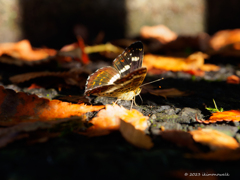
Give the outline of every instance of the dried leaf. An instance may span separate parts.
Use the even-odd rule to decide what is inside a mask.
[[[79,116],[86,112],[97,111],[103,108],[105,106],[87,106],[83,104],[73,104],[56,100],[51,101],[47,99],[43,98],[39,98],[38,96],[34,95],[29,95],[25,93],[21,92],[17,93],[9,89],[5,89],[0,85],[0,125],[9,125],[24,121],[38,121],[36,120],[46,121],[53,120],[59,118],[65,118],[73,116]]]
[[[4,54],[11,56],[11,57],[27,61],[36,61],[47,58],[47,57],[56,55],[56,50],[50,49],[39,49],[33,50],[29,41],[27,40],[23,40],[16,43],[1,43],[0,46],[0,56]]]
[[[90,62],[90,61],[86,52],[85,51],[85,44],[82,38],[83,37],[78,36],[77,38],[78,40],[78,44],[81,50],[82,54],[81,55],[81,59],[83,64],[89,64]]]
[[[130,123],[137,129],[142,131],[146,129],[147,127],[147,121],[148,117],[144,116],[139,112],[137,110],[133,109],[131,111],[119,106],[115,104],[112,106],[110,105],[106,105],[106,109],[101,110],[97,115],[98,116],[94,118],[90,121],[93,125],[92,127],[88,128],[87,133],[86,131],[85,135],[92,136],[97,136],[109,134],[110,132],[114,130],[118,130],[120,126],[120,119],[124,120],[126,122]]]
[[[33,72],[16,75],[9,78],[11,82],[17,84],[25,82],[30,80],[33,79],[41,77],[54,77],[63,78],[67,84],[72,85],[74,85],[81,86],[83,82],[85,86],[85,81],[83,81],[84,77],[83,74],[89,74],[91,73],[86,70],[80,69],[76,69],[75,71],[71,70],[66,72],[49,72],[45,71],[41,72]]]
[[[143,131],[136,129],[133,124],[125,122],[126,121],[121,120],[120,127],[119,129],[123,137],[129,142],[135,146],[141,148],[147,149],[151,149],[154,145],[152,142],[150,137],[146,135]]]
[[[172,31],[167,27],[163,25],[159,25],[155,26],[151,26],[153,27],[147,26],[143,26],[140,31],[140,35],[144,38],[154,38],[158,40],[162,43],[164,44],[172,41],[176,40],[178,36],[177,35],[176,33]]]
[[[154,89],[156,90],[151,89],[147,89],[147,91],[151,94],[155,95],[156,96],[162,96],[166,99],[168,97],[177,97],[186,96],[187,94],[186,92],[180,91],[179,90],[174,88],[169,88],[171,89]]]
[[[227,77],[227,83],[230,84],[239,84],[240,82],[240,78],[239,77],[235,75],[230,75],[232,76]]]
[[[222,48],[227,45],[235,43],[240,42],[240,29],[235,29],[233,30],[225,30],[219,31],[213,35],[213,36],[210,40],[210,42],[209,42],[212,48],[217,51],[218,50],[221,48]]]
[[[78,36],[77,38],[78,42],[66,45],[60,49],[59,53],[58,51],[59,60],[63,62],[71,62],[73,59],[80,62],[84,64],[89,64],[90,62],[90,61],[85,49],[85,44],[82,38],[83,37]]]
[[[86,135],[91,137],[92,136],[97,136],[106,135],[110,133],[111,131],[120,129],[119,128],[120,123],[120,119],[119,115],[122,113],[125,113],[125,109],[123,107],[115,106],[117,105],[112,106],[110,105],[106,105],[106,109],[104,109],[98,112],[97,116],[92,119],[91,122],[94,125],[89,128],[88,128],[86,133],[83,133]]]
[[[196,130],[188,132],[192,135],[192,136],[194,140],[195,141],[202,144],[209,146],[211,150],[216,151],[214,150],[225,149],[235,149],[239,148],[239,143],[233,138],[225,134],[215,130],[211,129],[199,129],[201,130]]]
[[[82,126],[82,122],[80,118],[78,117],[70,117],[72,118],[59,119],[56,121],[40,122],[42,121],[30,122],[22,122],[18,124],[11,127],[1,128],[0,129],[0,148],[1,148],[14,141],[25,138],[28,138],[28,140],[31,140],[31,143],[41,142],[45,142],[50,138],[54,137],[59,136],[62,130],[60,127],[62,123],[64,128],[70,128],[66,126],[67,121],[68,122],[78,121],[78,126]],[[37,131],[38,130],[46,130],[45,132],[41,131],[40,133],[35,131]],[[54,131],[53,128],[54,128],[57,127],[58,131]],[[34,133],[34,134],[33,138],[30,134],[28,133]],[[47,130],[52,129],[52,132]],[[40,136],[36,137],[36,135],[37,134]]]
[[[165,130],[160,133],[160,136],[165,140],[173,143],[181,147],[186,147],[188,148],[194,152],[200,152],[200,151],[193,139],[191,135],[187,132],[176,130]]]
[[[85,47],[85,52],[89,54],[92,53],[103,52],[107,51],[105,52],[113,52],[118,54],[123,52],[124,49],[121,48],[113,45],[111,43],[108,43],[104,44],[92,46],[89,46]]]
[[[197,119],[197,118],[196,116],[196,121],[201,122],[199,123],[204,123],[206,124],[219,122],[224,121],[240,121],[240,110],[228,110],[230,111],[217,112],[212,114],[212,116],[210,116],[209,120],[201,120]]]
[[[178,71],[189,71],[198,70],[211,71],[215,71],[219,70],[219,67],[215,65],[204,65],[204,58],[207,58],[207,55],[200,52],[198,52],[191,55],[187,58],[181,58],[169,57],[159,56],[148,54],[144,56],[143,66],[145,66],[149,69],[156,68],[165,70]]]

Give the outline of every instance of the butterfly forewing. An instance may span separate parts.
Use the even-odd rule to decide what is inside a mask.
[[[116,69],[110,66],[108,66],[97,70],[97,71],[89,76],[86,83],[85,92],[89,90],[100,86],[109,84],[113,84],[113,82],[120,78],[120,75]]]
[[[113,62],[113,66],[118,70],[121,76],[124,76],[132,72],[137,69],[142,67],[143,56],[144,52],[143,49],[143,45],[140,41],[132,44],[127,48],[125,49],[123,53],[118,56]]]

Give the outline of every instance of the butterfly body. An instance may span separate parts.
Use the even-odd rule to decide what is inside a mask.
[[[93,95],[98,96],[115,97],[122,100],[132,100],[137,95],[141,92],[140,86],[143,82],[147,73],[147,67],[142,67],[143,53],[143,46],[141,42],[136,42],[131,45],[121,54],[113,61],[113,67],[111,66],[104,67],[99,69],[88,77],[86,84],[85,93],[86,96]]]

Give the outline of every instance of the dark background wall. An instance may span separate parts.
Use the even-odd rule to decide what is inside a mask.
[[[240,28],[240,23],[239,19],[240,15],[240,0],[183,0],[179,1],[173,0],[166,0],[162,1],[158,0],[67,0],[14,0],[8,1],[4,0],[0,0],[0,42],[17,41],[23,39],[29,39],[32,45],[36,47],[42,46],[46,46],[54,48],[61,48],[62,46],[76,41],[76,35],[81,35],[87,43],[91,44],[101,32],[103,36],[103,42],[126,37],[133,37],[138,35],[140,28],[144,25],[151,25],[164,24],[172,30],[179,34],[190,35],[194,35],[204,31],[212,34],[222,29],[227,29]]]
[[[36,46],[40,46],[45,43],[49,46],[60,47],[64,44],[76,41],[76,34],[83,35],[85,39],[92,40],[97,36],[99,32],[104,32],[106,39],[123,38],[125,31],[126,17],[125,4],[125,0],[119,0],[115,1],[111,0],[67,0],[69,1],[61,0],[22,0],[19,4],[22,10],[22,24],[21,22],[24,37],[31,40],[32,44]]]
[[[206,26],[206,32],[212,34],[220,30],[225,29],[229,29],[240,28],[240,1],[238,0],[206,0]]]

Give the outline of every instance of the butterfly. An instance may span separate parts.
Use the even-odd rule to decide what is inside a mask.
[[[85,91],[84,95],[88,96],[93,95],[97,96],[114,97],[118,100],[132,100],[131,109],[134,101],[135,104],[135,96],[139,95],[141,91],[140,87],[144,80],[147,73],[147,67],[142,67],[142,63],[144,54],[143,46],[142,42],[139,41],[132,44],[123,51],[118,57],[113,60],[113,66],[109,66],[101,68],[89,76],[86,82]]]

